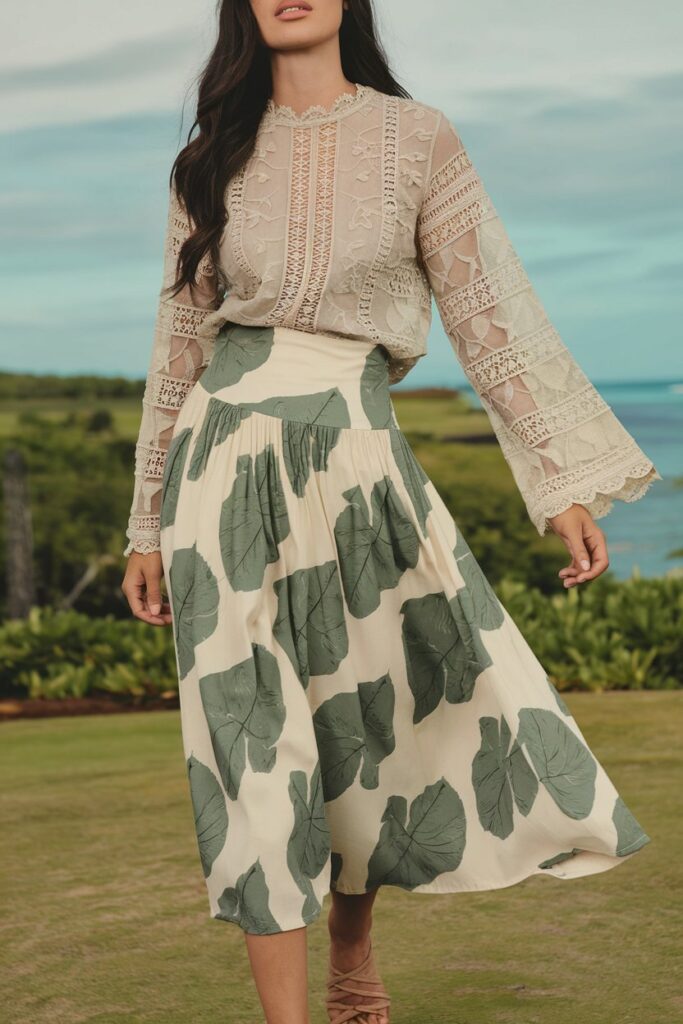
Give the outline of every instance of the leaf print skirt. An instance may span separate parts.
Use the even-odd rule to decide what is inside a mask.
[[[500,888],[537,874],[568,878],[606,870],[650,841],[589,749],[574,719],[488,583],[444,504],[399,429],[390,398],[385,350],[375,343],[291,329],[227,323],[217,337],[211,361],[178,413],[165,467],[161,511],[161,550],[172,613],[180,692],[182,735],[199,850],[212,916],[260,935],[292,929],[316,920],[329,889],[357,894],[385,884],[424,894]]]

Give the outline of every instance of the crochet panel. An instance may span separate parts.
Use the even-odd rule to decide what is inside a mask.
[[[211,318],[209,329],[227,320],[248,324],[279,325],[329,334],[334,337],[369,338],[385,346],[389,355],[391,381],[400,380],[424,353],[431,315],[431,290],[415,249],[416,218],[425,189],[429,150],[438,114],[430,107],[358,85],[356,93],[343,93],[328,109],[315,106],[298,114],[286,106],[268,103],[259,126],[252,156],[230,184],[226,195],[229,218],[220,246],[221,268],[230,284],[220,309]]]

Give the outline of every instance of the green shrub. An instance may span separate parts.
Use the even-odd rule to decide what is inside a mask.
[[[625,583],[602,578],[581,591],[575,590],[550,597],[515,580],[504,581],[496,587],[498,595],[558,689],[604,690],[613,689],[674,689],[683,685],[683,575],[673,575],[659,579],[633,578]],[[78,612],[34,608],[26,621],[8,621],[0,626],[0,696],[58,697],[110,694],[139,699],[177,689],[177,672],[170,628],[152,627],[136,619],[93,618]]]
[[[503,581],[496,589],[500,598],[558,688],[592,690],[621,689],[671,689],[683,686],[683,576],[673,574],[663,578],[645,579],[635,576],[626,581],[598,579],[583,590],[576,589],[549,597],[516,581]]]
[[[73,611],[59,611],[35,607],[26,620],[10,620],[0,625],[0,695],[59,698],[110,693],[142,698],[177,689],[175,657],[170,628],[154,627],[135,619],[118,620],[110,616],[95,618]]]

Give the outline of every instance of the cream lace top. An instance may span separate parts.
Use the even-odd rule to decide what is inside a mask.
[[[399,381],[425,352],[433,297],[457,357],[485,407],[535,526],[543,534],[548,519],[579,501],[597,518],[610,510],[612,499],[636,500],[659,474],[576,364],[544,311],[455,127],[438,108],[356,84],[356,91],[339,94],[331,107],[313,106],[300,113],[269,101],[258,128],[255,149],[245,167],[231,181],[225,194],[228,217],[221,241],[219,266],[203,259],[195,286],[169,301],[164,289],[175,280],[175,265],[180,246],[190,227],[176,195],[171,190],[162,283],[136,453],[135,486],[125,553],[158,551],[161,485],[165,457],[177,413],[211,357],[213,339],[224,322],[282,326],[346,337],[373,339],[389,351],[391,382]]]

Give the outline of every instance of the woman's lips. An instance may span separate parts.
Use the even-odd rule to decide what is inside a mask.
[[[288,10],[287,7],[294,7],[295,5],[291,4],[284,4],[281,9],[276,12],[275,16],[281,20],[293,20],[298,19],[311,12],[311,8],[306,4],[296,5],[297,9]]]

